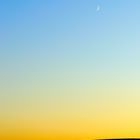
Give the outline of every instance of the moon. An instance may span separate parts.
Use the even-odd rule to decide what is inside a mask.
[[[100,5],[97,5],[96,10],[98,13],[101,9]]]

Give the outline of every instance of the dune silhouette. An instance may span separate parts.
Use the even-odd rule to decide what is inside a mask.
[[[108,138],[106,139],[95,139],[98,140],[140,140],[140,138]]]

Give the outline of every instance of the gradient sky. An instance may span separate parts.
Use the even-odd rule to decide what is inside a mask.
[[[0,140],[64,140],[83,140],[99,138],[122,137],[140,137],[140,58],[140,0],[0,0],[0,92]]]

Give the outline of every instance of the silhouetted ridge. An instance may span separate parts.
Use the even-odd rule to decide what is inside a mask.
[[[140,138],[110,138],[108,139],[95,139],[98,140],[140,140]]]

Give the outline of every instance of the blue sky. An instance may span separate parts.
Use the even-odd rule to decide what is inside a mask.
[[[89,120],[96,122],[104,120],[105,112],[104,110],[113,110],[113,107],[118,109],[114,113],[119,114],[118,110],[122,111],[126,109],[126,115],[133,113],[140,117],[140,113],[132,109],[128,110],[127,105],[131,108],[129,103],[132,98],[132,103],[134,108],[140,105],[135,103],[139,98],[139,88],[140,68],[139,64],[140,58],[139,51],[140,53],[140,27],[140,0],[111,0],[26,0],[0,0],[0,62],[1,66],[0,73],[0,105],[2,110],[0,113],[8,117],[10,113],[16,118],[22,111],[24,112],[22,117],[29,116],[32,118],[35,114],[42,114],[43,117],[49,115],[48,123],[49,121],[48,129],[52,127],[50,122],[53,122],[52,117],[58,123],[63,118],[70,119],[67,113],[72,115],[74,120],[80,116],[79,115],[86,118],[85,122]],[[99,101],[103,102],[102,110],[100,110],[101,106]],[[99,120],[97,119],[99,114],[102,114]],[[98,6],[100,6],[100,10],[96,11]],[[117,106],[117,102],[121,102],[119,106]],[[89,116],[83,116],[88,112]],[[114,114],[110,113],[110,119]],[[129,123],[131,119],[130,115]]]
[[[52,79],[52,86],[55,81],[62,79],[66,82],[65,75],[69,74],[70,81],[66,84],[71,85],[73,82],[74,77],[79,75],[83,81],[87,80],[88,82],[89,77],[100,75],[105,76],[110,75],[110,73],[118,75],[127,79],[126,77],[132,77],[137,75],[140,68],[138,64],[140,58],[139,53],[139,36],[140,32],[139,25],[139,6],[140,2],[137,0],[132,1],[120,0],[115,1],[101,0],[77,0],[65,1],[61,0],[57,1],[53,0],[41,1],[26,1],[16,1],[18,0],[10,1],[0,1],[1,33],[1,45],[0,50],[2,66],[1,70],[2,82],[5,86],[14,84],[16,90],[17,84],[24,85],[28,81],[32,80],[32,78],[43,80],[49,84]],[[97,4],[101,7],[100,11],[96,12]],[[42,86],[43,81],[35,83]],[[96,77],[93,81],[97,81]],[[77,77],[75,80],[79,81]]]

